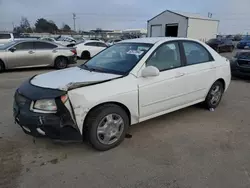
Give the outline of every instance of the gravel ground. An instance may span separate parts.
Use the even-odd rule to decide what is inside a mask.
[[[24,80],[38,73],[53,71],[49,69],[31,69],[27,70],[18,70],[0,74],[0,94],[1,100],[0,127],[0,188],[31,188],[38,187],[45,188],[56,187],[67,188],[71,187],[108,188],[136,188],[140,187],[145,188],[153,187],[158,188],[241,188],[250,187],[250,135],[250,98],[249,93],[250,89],[249,80],[233,80],[219,107],[213,112],[208,111],[197,105],[150,120],[134,126],[130,130],[131,138],[124,141],[118,148],[105,152],[98,152],[83,143],[57,143],[47,139],[35,139],[24,134],[20,127],[13,122],[12,111],[13,94],[15,90]],[[231,53],[223,55],[230,57]]]

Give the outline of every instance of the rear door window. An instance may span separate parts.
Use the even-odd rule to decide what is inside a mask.
[[[207,62],[212,61],[213,59],[211,55],[201,44],[195,42],[185,41],[187,42],[183,42],[184,52],[186,57],[186,61],[187,65],[192,65]]]
[[[103,43],[99,42],[97,42],[97,45],[100,47],[107,47],[107,45]]]
[[[38,49],[53,49],[57,47],[56,45],[50,43],[42,42],[35,42],[35,48]]]
[[[98,45],[97,42],[89,42],[84,45],[86,46],[95,46],[96,47]]]
[[[11,35],[9,34],[0,34],[0,39],[11,39]]]

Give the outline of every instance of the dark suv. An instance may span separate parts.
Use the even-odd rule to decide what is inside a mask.
[[[232,40],[226,38],[224,39],[211,39],[206,43],[216,51],[219,53],[222,52],[232,52],[234,49],[234,45],[232,41]]]
[[[230,66],[231,64],[231,72],[233,76],[250,76],[250,51],[241,51],[240,53],[239,51],[231,61]]]

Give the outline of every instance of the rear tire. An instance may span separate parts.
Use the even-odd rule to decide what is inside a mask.
[[[0,73],[4,71],[5,70],[5,66],[3,62],[0,60]]]
[[[223,83],[220,81],[216,81],[212,86],[209,91],[207,95],[206,99],[204,103],[206,108],[210,109],[211,108],[216,108],[219,104],[222,98],[224,91]]]
[[[81,55],[81,59],[85,60],[89,60],[91,57],[90,52],[86,51],[83,51]]]
[[[68,59],[65,57],[57,57],[55,61],[54,67],[57,69],[63,69],[67,68],[68,64]]]
[[[114,104],[105,104],[105,105],[98,107],[91,112],[90,113],[87,118],[84,131],[87,139],[92,146],[94,148],[98,150],[103,151],[109,150],[119,145],[124,139],[128,129],[129,125],[129,118],[126,112],[120,107]]]

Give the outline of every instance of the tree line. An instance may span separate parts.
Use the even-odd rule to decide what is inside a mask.
[[[39,18],[36,22],[34,26],[35,27],[31,27],[31,26],[27,18],[22,16],[20,24],[18,26],[14,27],[13,31],[16,33],[30,33],[35,32],[42,33],[42,32],[55,34],[57,33],[66,32],[70,32],[71,30],[70,26],[64,23],[63,24],[61,28],[57,28],[59,27],[51,20],[47,20],[43,18]]]

